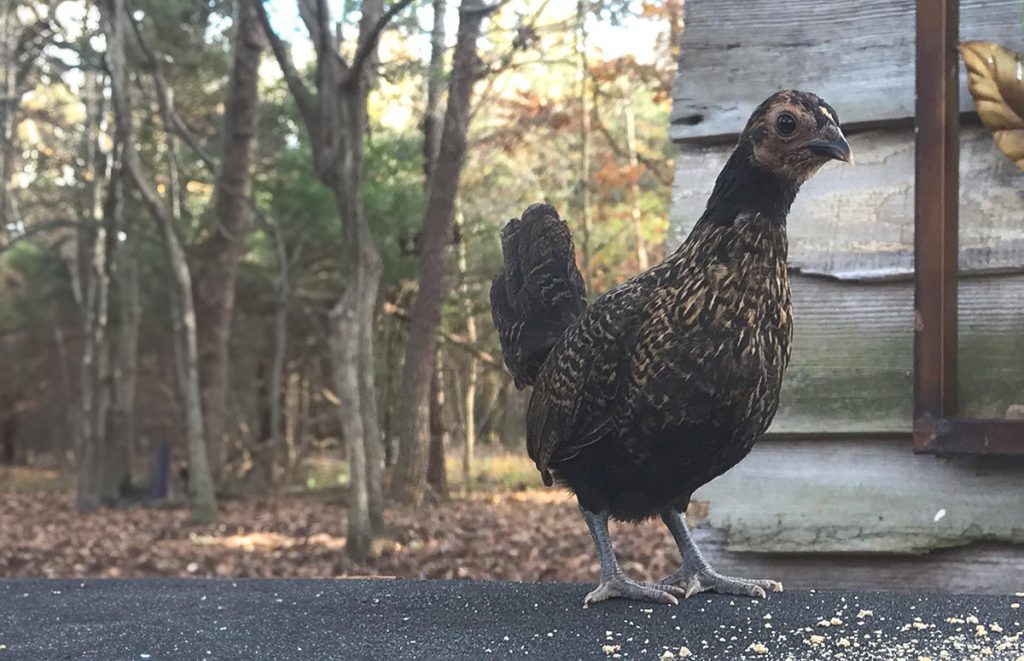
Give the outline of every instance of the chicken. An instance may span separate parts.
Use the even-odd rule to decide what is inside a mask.
[[[534,204],[501,231],[505,268],[492,280],[492,313],[506,364],[519,386],[534,385],[527,413],[527,449],[547,485],[557,482],[574,492],[600,559],[600,585],[584,598],[587,604],[615,597],[670,603],[706,590],[759,597],[782,586],[773,580],[751,580],[720,575],[703,559],[686,526],[685,511],[692,492],[738,463],[767,429],[777,409],[783,374],[789,361],[793,328],[787,261],[786,218],[800,186],[829,160],[853,161],[836,112],[813,93],[779,91],[755,109],[717,181],[704,212],[685,241],[661,263],[603,294],[588,307],[568,226],[550,205]],[[609,518],[637,523],[658,515],[670,531],[683,559],[680,569],[654,585],[626,578],[617,563],[608,532]]]

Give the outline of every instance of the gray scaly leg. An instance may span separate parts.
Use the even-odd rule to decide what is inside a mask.
[[[713,590],[719,593],[765,598],[767,591],[781,592],[783,588],[782,583],[772,580],[755,580],[723,576],[714,571],[701,554],[690,534],[685,521],[685,514],[667,510],[661,516],[672,535],[683,558],[683,564],[675,573],[662,579],[658,584],[685,588],[685,598],[701,592]]]
[[[685,596],[685,590],[676,586],[668,585],[652,585],[638,582],[628,578],[622,572],[615,557],[608,531],[608,520],[610,515],[606,512],[594,513],[580,506],[580,510],[589,528],[599,557],[601,569],[601,584],[584,598],[584,606],[613,598],[622,598],[671,604],[678,604],[677,596]]]

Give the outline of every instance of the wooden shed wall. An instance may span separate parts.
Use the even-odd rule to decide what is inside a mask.
[[[687,0],[683,53],[673,92],[672,139],[681,140],[735,134],[744,125],[751,109],[778,88],[799,88],[817,92],[834,106],[846,125],[872,124],[914,116],[915,0],[691,0]],[[994,40],[1012,47],[1024,47],[1024,34],[1021,29],[1021,6],[1019,0],[960,0],[960,39]],[[973,109],[961,71],[961,110]]]
[[[787,2],[771,0],[688,0],[680,72],[676,79],[672,134],[680,148],[673,192],[671,245],[681,241],[701,212],[738,132],[755,106],[776,89],[797,87],[820,93],[842,117],[857,161],[853,166],[830,164],[802,189],[790,216],[789,231],[796,327],[794,353],[773,432],[877,432],[910,430],[912,349],[914,146],[912,119],[914,91],[914,1],[849,3],[832,0]],[[971,416],[1003,417],[1008,405],[1024,403],[1024,257],[1024,175],[997,150],[989,133],[968,113],[961,128],[961,269],[973,276],[962,279],[960,295],[960,393],[962,412]],[[1024,49],[1019,0],[962,0],[961,27],[964,38],[992,38]],[[962,109],[971,110],[971,98],[962,92]]]

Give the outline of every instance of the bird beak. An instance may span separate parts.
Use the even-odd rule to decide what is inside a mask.
[[[849,163],[854,162],[851,148],[838,126],[831,124],[824,131],[822,136],[808,141],[803,146],[812,152],[830,159],[838,160]]]

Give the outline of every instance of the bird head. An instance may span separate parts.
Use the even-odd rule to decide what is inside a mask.
[[[779,91],[767,99],[754,111],[740,138],[740,143],[747,141],[751,145],[750,157],[753,164],[797,185],[804,182],[829,160],[853,162],[852,151],[840,128],[838,116],[834,109],[815,94],[793,90]]]

